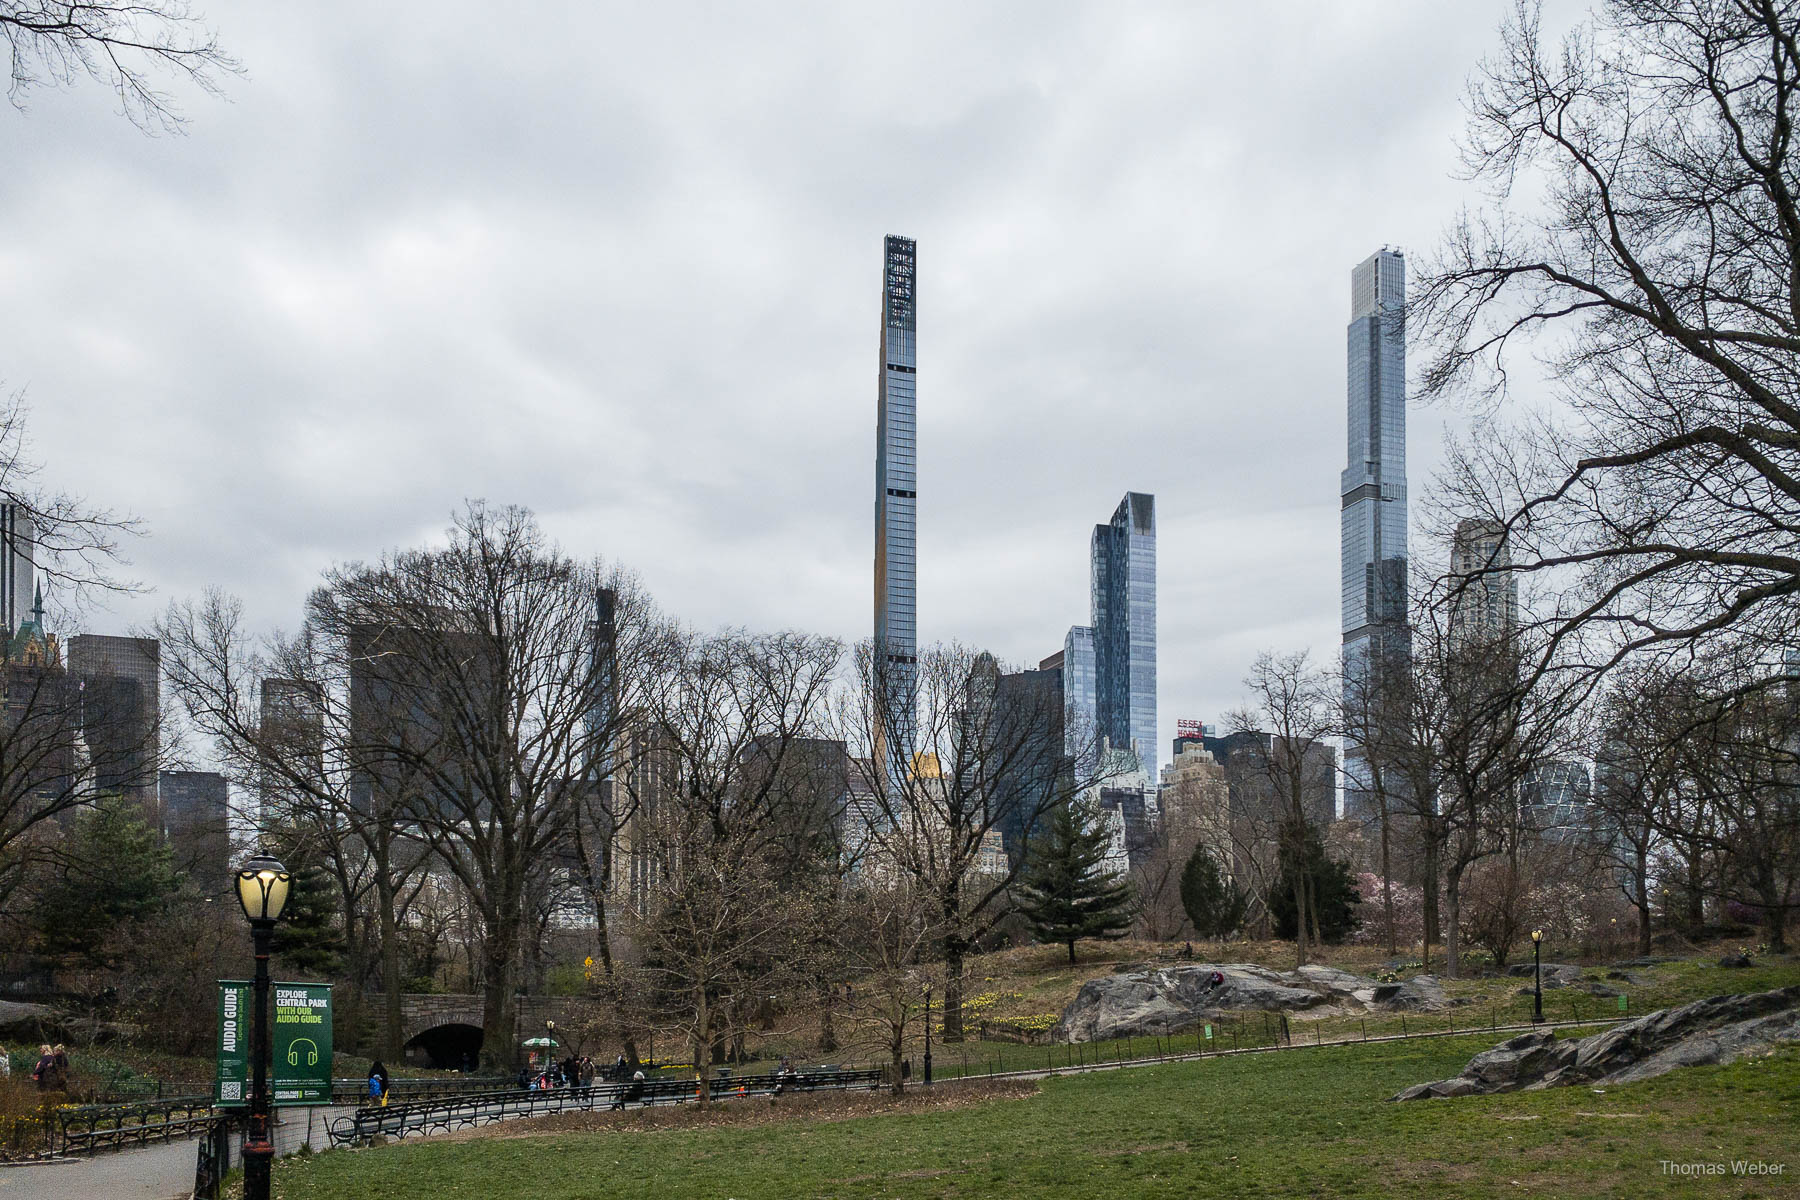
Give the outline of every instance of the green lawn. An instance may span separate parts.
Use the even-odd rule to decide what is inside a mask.
[[[522,1196],[558,1200],[627,1196],[739,1198],[985,1196],[1064,1198],[1163,1196],[1327,1196],[1366,1197],[1532,1195],[1587,1197],[1698,1196],[1800,1196],[1800,1048],[1723,1068],[1696,1068],[1598,1094],[1589,1088],[1405,1104],[1387,1104],[1384,1097],[1409,1084],[1454,1074],[1493,1038],[1475,1036],[1249,1055],[1053,1079],[1037,1095],[965,1108],[839,1120],[746,1125],[721,1124],[698,1128],[414,1142],[282,1162],[276,1170],[276,1194],[286,1200],[430,1196]],[[1686,1162],[1743,1159],[1785,1163],[1785,1174],[1757,1179],[1665,1176],[1660,1159]]]

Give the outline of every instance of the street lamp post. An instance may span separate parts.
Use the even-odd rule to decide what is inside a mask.
[[[1543,938],[1543,931],[1535,928],[1531,933],[1534,950],[1534,1011],[1531,1023],[1542,1023],[1544,1019],[1542,1008],[1541,967],[1541,945]]]
[[[931,1007],[931,985],[925,987],[924,1042],[923,1069],[923,1083],[929,1086],[932,1082],[931,1023],[930,1015]]]
[[[555,1065],[558,1060],[555,1052],[558,1048],[555,1042],[555,1020],[546,1018],[545,1023],[547,1044],[545,1048],[545,1073],[553,1082],[555,1077]]]
[[[235,875],[236,894],[252,929],[255,966],[252,1045],[252,1081],[248,1126],[243,1147],[245,1200],[268,1200],[273,1147],[270,1136],[271,1101],[268,1084],[268,1068],[270,1056],[269,993],[269,961],[273,931],[288,898],[292,878],[281,862],[260,854],[248,861]]]

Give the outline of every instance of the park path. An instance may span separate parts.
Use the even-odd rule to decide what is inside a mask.
[[[59,1162],[27,1166],[0,1167],[0,1200],[188,1200],[192,1193],[198,1149],[196,1139],[190,1139],[141,1148],[100,1153]],[[304,1141],[319,1151],[329,1146],[325,1122],[355,1112],[354,1106],[285,1111],[283,1124],[277,1126],[276,1139],[280,1153],[291,1153]]]

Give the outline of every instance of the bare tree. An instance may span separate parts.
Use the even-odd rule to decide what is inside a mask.
[[[693,1049],[700,1097],[705,1101],[716,1048],[732,1028],[741,1029],[767,996],[812,989],[824,913],[836,888],[836,855],[820,853],[839,816],[832,804],[843,795],[841,767],[835,789],[815,790],[820,778],[806,765],[821,758],[820,732],[842,645],[830,639],[792,633],[761,635],[729,632],[714,636],[684,635],[671,672],[649,704],[650,717],[677,775],[674,792],[640,815],[652,859],[642,909],[631,922],[641,965],[620,973],[614,987],[636,996],[617,1007],[637,1010],[647,1022],[673,1021]]]
[[[1251,770],[1265,786],[1272,805],[1275,838],[1281,860],[1290,865],[1296,911],[1296,959],[1301,965],[1309,961],[1309,944],[1322,944],[1317,907],[1308,872],[1301,867],[1320,824],[1331,819],[1330,811],[1314,811],[1321,793],[1335,807],[1335,751],[1328,741],[1339,729],[1339,702],[1332,678],[1312,664],[1306,651],[1288,655],[1260,653],[1244,682],[1251,692],[1251,706],[1226,715],[1227,724],[1239,731],[1263,734],[1262,743],[1250,752]]]
[[[1052,808],[1100,783],[1111,766],[1083,714],[1064,714],[1060,694],[1043,679],[1013,685],[990,656],[955,645],[924,649],[903,683],[887,677],[867,642],[856,648],[856,685],[841,695],[835,719],[844,741],[867,759],[866,779],[874,818],[867,832],[867,870],[909,880],[919,894],[933,897],[945,966],[943,1024],[945,1041],[961,1041],[964,962],[974,945],[1007,912],[1005,898],[1023,863],[1023,849]],[[1007,852],[991,853],[996,842]]]
[[[1751,642],[1769,651],[1762,679],[1799,634],[1800,559],[1791,533],[1800,521],[1800,186],[1791,149],[1800,78],[1800,21],[1785,0],[1608,0],[1557,47],[1546,44],[1535,4],[1521,3],[1472,90],[1465,153],[1469,177],[1491,190],[1492,204],[1458,224],[1418,293],[1410,323],[1435,354],[1423,376],[1426,395],[1450,395],[1471,383],[1496,394],[1534,333],[1558,407],[1482,434],[1453,456],[1447,483],[1459,509],[1503,523],[1513,548],[1509,568],[1553,578],[1563,601],[1539,616],[1552,634],[1535,648],[1541,657],[1602,671],[1643,649]]]
[[[929,958],[942,933],[937,924],[938,907],[934,897],[920,894],[911,878],[881,878],[865,874],[852,882],[831,923],[831,944],[839,964],[855,976],[844,1012],[853,1028],[852,1045],[871,1040],[888,1059],[889,1087],[896,1096],[904,1091],[903,1061],[912,1031],[924,1023],[925,989],[935,982]]]
[[[599,595],[610,579],[602,564],[573,561],[548,544],[528,511],[469,503],[439,548],[390,553],[377,565],[334,568],[309,604],[308,625],[348,647],[348,750],[359,771],[357,801],[392,814],[430,842],[440,862],[465,888],[482,922],[483,1061],[491,1065],[507,1060],[527,920],[526,897],[532,875],[567,846],[577,798],[619,726],[608,674],[598,668],[590,641]],[[647,619],[644,625],[620,625],[620,639],[661,636]]]
[[[158,73],[185,78],[209,94],[220,93],[220,76],[239,73],[240,65],[222,49],[215,35],[185,0],[0,0],[0,35],[7,43],[10,61],[9,98],[22,110],[26,94],[36,86],[70,86],[83,75],[114,90],[123,115],[146,132],[179,130],[186,122],[154,78]]]
[[[350,706],[352,666],[348,639],[309,619],[296,634],[254,638],[244,627],[241,602],[213,589],[197,600],[173,602],[156,625],[169,691],[210,744],[222,767],[254,801],[243,816],[265,841],[274,839],[321,861],[336,885],[346,940],[346,970],[358,996],[372,973],[383,991],[382,1053],[397,1058],[401,1053],[401,915],[420,885],[428,850],[385,789],[377,794],[364,787],[368,765],[360,756]]]

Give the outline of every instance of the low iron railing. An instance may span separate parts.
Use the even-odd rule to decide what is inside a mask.
[[[413,1102],[366,1107],[330,1123],[330,1136],[335,1144],[363,1144],[378,1136],[394,1139],[477,1127],[496,1122],[568,1112],[681,1103],[699,1099],[699,1081],[688,1079],[618,1083],[562,1089],[494,1092],[451,1100]],[[886,1076],[879,1070],[849,1071],[838,1070],[731,1077],[712,1080],[708,1098],[715,1100],[823,1090],[873,1089],[882,1085]]]
[[[89,1153],[97,1150],[146,1145],[189,1137],[204,1131],[215,1117],[210,1098],[193,1097],[127,1104],[87,1105],[60,1109],[55,1112],[54,1151],[63,1155]]]

